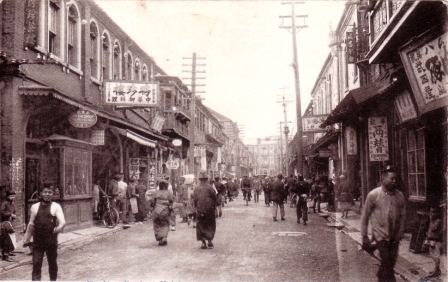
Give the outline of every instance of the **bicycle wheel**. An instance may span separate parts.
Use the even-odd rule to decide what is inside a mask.
[[[102,221],[105,226],[109,228],[114,228],[116,225],[118,221],[118,212],[114,209],[109,209],[111,210],[106,210],[104,214],[103,213]]]

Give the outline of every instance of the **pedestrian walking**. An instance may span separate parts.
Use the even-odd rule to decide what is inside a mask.
[[[26,233],[24,237],[24,247],[29,246],[31,237],[33,237],[33,246],[32,261],[33,265],[32,274],[32,281],[41,281],[41,272],[44,254],[46,253],[49,270],[49,280],[56,281],[58,272],[57,257],[58,239],[58,234],[63,231],[66,223],[62,208],[59,204],[52,201],[54,190],[51,185],[44,185],[40,194],[41,198],[40,202],[32,205],[30,211],[30,219]]]
[[[277,211],[279,207],[280,209],[281,220],[285,220],[284,200],[287,196],[287,193],[285,192],[284,183],[282,182],[283,176],[282,174],[278,174],[276,179],[272,184],[272,189],[270,195],[270,199],[273,203],[273,221],[278,221],[277,218]]]
[[[161,246],[167,245],[167,238],[170,227],[170,221],[171,213],[174,212],[172,207],[174,201],[174,197],[171,191],[168,190],[168,182],[162,178],[159,182],[159,189],[155,191],[150,203],[153,208],[152,214],[153,216],[153,226],[155,238],[158,242],[158,245]]]
[[[222,207],[224,204],[224,198],[225,188],[223,184],[219,182],[219,177],[215,177],[215,179],[212,185],[214,185],[215,188],[217,193],[217,200],[216,217],[222,217]]]
[[[263,185],[263,189],[265,202],[265,204],[268,208],[270,205],[270,196],[271,180],[270,178],[266,176],[262,185]]]
[[[339,178],[340,180],[338,188],[339,193],[340,193],[338,197],[338,209],[342,211],[342,218],[346,218],[348,217],[348,213],[352,208],[354,204],[353,201],[353,197],[351,193],[350,194],[350,189],[346,180],[346,177],[343,173]]]
[[[258,176],[254,176],[254,180],[253,180],[251,185],[254,191],[254,202],[258,203],[259,201],[259,196],[261,189],[261,183],[259,179],[258,180]]]
[[[364,250],[371,250],[368,234],[368,227],[370,222],[373,239],[376,243],[381,261],[379,269],[377,273],[378,281],[396,281],[394,274],[394,268],[398,254],[399,242],[404,236],[405,212],[405,199],[403,193],[396,189],[397,177],[397,173],[392,165],[387,165],[385,169],[382,173],[382,179],[381,186],[374,189],[368,193],[361,219],[361,234],[363,238],[363,244],[362,246]]]
[[[141,222],[146,221],[146,219],[148,211],[147,206],[147,202],[145,198],[146,188],[145,184],[145,179],[141,178],[139,178],[138,183],[135,188],[136,190],[137,199],[138,211],[136,220]]]
[[[291,204],[293,204],[295,203],[292,203],[293,195],[296,188],[297,180],[294,176],[295,175],[291,174],[290,175],[286,180],[285,187],[287,188],[288,192],[288,198],[291,202]]]
[[[15,195],[14,191],[10,190],[6,192],[6,198],[2,203],[0,207],[1,224],[0,237],[0,246],[2,250],[2,260],[10,262],[15,261],[11,259],[10,256],[16,256],[12,252],[15,248],[16,243],[16,239],[12,222],[16,217],[16,213],[14,203]]]
[[[320,178],[318,177],[316,177],[314,183],[312,184],[311,191],[311,196],[313,200],[313,213],[316,213],[316,204],[317,206],[318,212],[321,213],[320,204],[321,206],[321,193]]]
[[[217,199],[216,194],[214,190],[207,182],[208,177],[206,172],[200,172],[198,177],[200,182],[199,186],[195,188],[193,196],[194,201],[194,205],[196,208],[197,217],[196,238],[197,240],[202,242],[201,249],[214,248],[213,241],[216,230],[216,225],[215,210],[217,203]]]
[[[296,207],[297,221],[300,225],[300,220],[302,219],[304,225],[307,225],[308,217],[308,212],[307,199],[310,192],[310,188],[307,182],[305,182],[303,176],[299,174],[296,185],[294,186],[296,187],[294,192],[298,195],[298,202]]]
[[[243,191],[243,200],[246,200],[246,196],[249,202],[250,200],[251,202],[251,182],[248,176],[246,175],[244,175],[242,180],[241,183],[241,187]]]
[[[440,216],[439,207],[430,207],[430,221],[428,230],[426,234],[426,239],[424,243],[429,249],[429,253],[434,262],[434,270],[430,272],[426,279],[440,276],[441,272],[440,265],[441,255],[443,243],[443,224]]]
[[[126,194],[127,202],[127,216],[128,222],[133,223],[135,223],[138,212],[137,197],[136,191],[137,181],[138,180],[133,177],[132,177],[127,188]]]
[[[179,195],[178,195],[182,204],[182,206],[180,210],[180,216],[182,217],[182,221],[183,223],[187,223],[188,222],[188,218],[187,205],[189,199],[188,198],[188,187],[185,183],[185,177],[180,177],[179,182],[180,180],[179,191]]]
[[[175,231],[176,229],[176,214],[173,209],[173,211],[170,215],[169,219],[170,221],[171,231]],[[162,178],[168,183],[168,187],[167,190],[171,192],[173,195],[173,197],[175,193],[175,189],[173,187],[170,182],[170,178],[168,175],[164,175]]]

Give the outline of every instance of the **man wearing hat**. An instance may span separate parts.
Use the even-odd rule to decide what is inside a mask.
[[[363,249],[367,251],[371,251],[370,241],[368,235],[368,228],[369,222],[372,229],[372,235],[373,239],[376,243],[379,252],[381,263],[377,273],[378,281],[396,281],[394,274],[394,267],[397,258],[400,239],[404,237],[405,211],[405,199],[403,193],[397,190],[397,172],[393,166],[387,165],[385,169],[382,173],[382,182],[381,186],[376,188],[369,192],[367,196],[364,209],[361,220],[361,234],[363,237]]]
[[[194,205],[196,208],[197,217],[196,232],[196,237],[198,241],[202,241],[201,249],[212,249],[214,246],[212,241],[216,230],[216,224],[215,211],[217,204],[217,196],[215,191],[210,184],[207,183],[208,177],[206,172],[201,171],[198,178],[200,182],[199,186],[195,188],[193,196],[194,201]],[[206,240],[208,242],[206,245]]]

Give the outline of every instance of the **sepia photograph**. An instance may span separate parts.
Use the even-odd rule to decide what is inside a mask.
[[[448,2],[440,0],[17,0],[0,0],[0,281],[67,281],[232,282],[237,281],[284,282],[447,282],[448,84]]]

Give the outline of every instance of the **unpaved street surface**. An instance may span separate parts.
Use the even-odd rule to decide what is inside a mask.
[[[250,202],[247,207],[240,197],[223,207],[223,217],[217,219],[217,230],[214,242],[214,249],[201,250],[200,245],[195,236],[195,229],[177,218],[177,230],[169,233],[167,246],[158,246],[154,238],[152,223],[148,221],[125,230],[105,236],[98,240],[76,249],[68,249],[59,253],[59,280],[98,281],[257,281],[360,281],[365,282],[376,281],[375,273],[379,262],[362,251],[358,251],[356,243],[347,235],[327,226],[326,221],[317,214],[310,213],[310,220],[307,226],[297,224],[295,210],[285,205],[286,221],[272,222],[272,207],[266,207],[262,198],[259,203]],[[0,280],[31,280],[31,265],[26,265],[1,274]],[[48,280],[48,266],[44,262],[43,271],[43,280]]]

